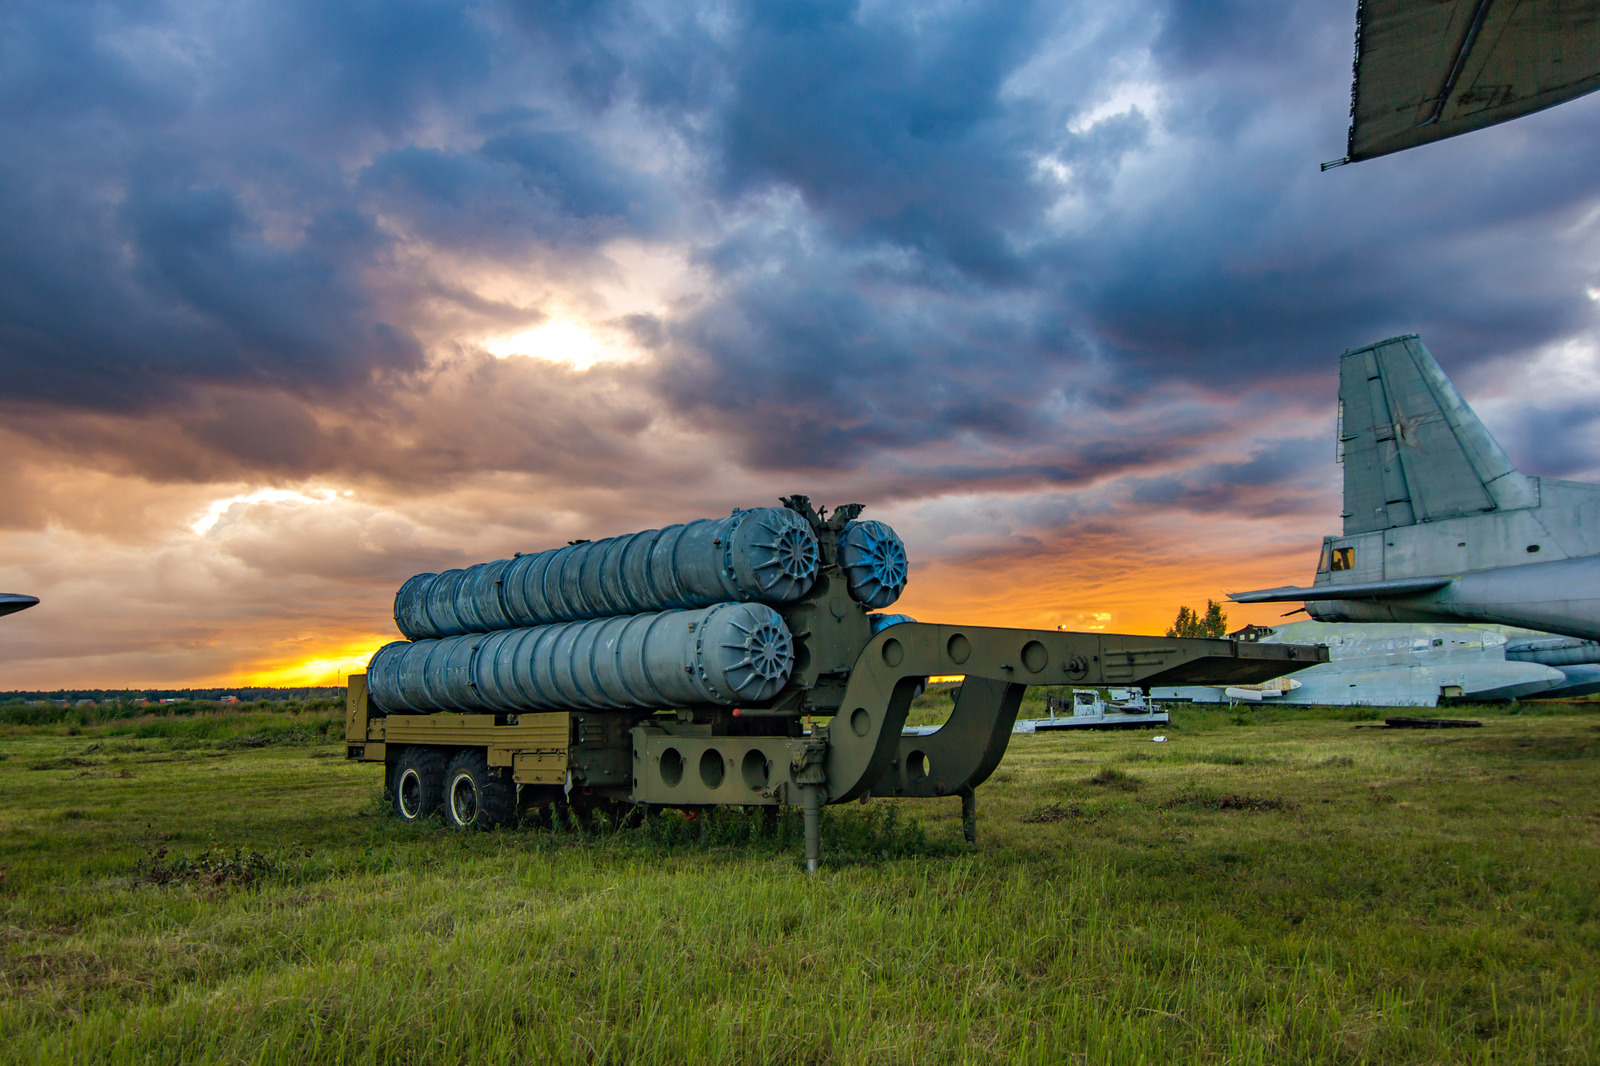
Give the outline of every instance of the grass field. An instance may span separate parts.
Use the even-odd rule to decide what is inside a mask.
[[[1482,730],[1387,731],[1344,712],[1181,710],[1163,745],[1146,732],[1018,737],[993,781],[979,791],[980,847],[961,844],[957,801],[877,802],[827,810],[823,873],[801,873],[798,816],[767,825],[737,812],[688,823],[674,812],[636,829],[549,827],[470,835],[400,825],[383,813],[377,769],[342,762],[331,713],[211,715],[92,724],[0,725],[0,1062],[746,1062],[750,1063],[1111,1062],[1591,1062],[1600,1059],[1600,712],[1584,705],[1471,711]]]

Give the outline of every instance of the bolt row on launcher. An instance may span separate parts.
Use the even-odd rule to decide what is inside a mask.
[[[904,591],[908,567],[904,544],[889,526],[860,518],[862,504],[844,505],[829,513],[798,494],[769,507],[410,578],[397,593],[394,618],[406,640],[384,646],[348,685],[347,758],[385,764],[387,789],[397,816],[416,821],[442,812],[447,822],[462,828],[506,824],[524,808],[551,803],[669,807],[801,805],[805,813],[807,866],[816,869],[820,807],[868,796],[960,797],[969,841],[975,835],[975,792],[1002,759],[1025,688],[1029,684],[1150,685],[1258,683],[1328,659],[1326,648],[1213,640],[928,624],[881,613]],[[928,736],[901,735],[909,705],[931,675],[963,675],[947,724]]]

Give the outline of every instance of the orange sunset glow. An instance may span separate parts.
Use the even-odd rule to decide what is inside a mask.
[[[1171,624],[1178,605],[1203,605],[1207,598],[1222,599],[1223,590],[1243,588],[1267,575],[1268,582],[1285,583],[1305,576],[1306,551],[1286,551],[1280,559],[1266,560],[1254,554],[1225,559],[1185,559],[1182,545],[1169,545],[1145,564],[1112,557],[1036,557],[965,568],[950,564],[922,568],[895,608],[929,621],[958,621],[979,625],[1161,633]],[[380,645],[400,638],[397,631],[286,652],[283,659],[267,658],[239,673],[203,679],[200,683],[264,686],[340,685],[349,674],[363,672],[367,660]],[[1285,614],[1282,605],[1227,605],[1230,625],[1271,624]]]
[[[651,9],[531,14],[495,5],[348,12],[325,24],[272,4],[238,18],[193,5],[97,6],[62,19],[18,15],[0,185],[0,591],[39,596],[39,605],[0,620],[0,691],[138,687],[337,685],[394,636],[392,597],[408,576],[760,506],[799,491],[826,505],[858,501],[903,537],[912,571],[897,611],[931,621],[1161,634],[1183,605],[1312,578],[1320,537],[1342,529],[1334,412],[1340,352],[1416,330],[1521,469],[1553,477],[1600,478],[1600,235],[1588,120],[1600,96],[1391,159],[1320,172],[1347,132],[1348,18],[1290,6],[1249,45],[1200,33],[1211,16],[988,6]],[[1227,606],[1230,626],[1276,621],[1290,606]]]

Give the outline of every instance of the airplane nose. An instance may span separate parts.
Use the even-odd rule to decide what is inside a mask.
[[[41,601],[36,597],[22,594],[0,593],[0,616],[23,610],[36,605]]]

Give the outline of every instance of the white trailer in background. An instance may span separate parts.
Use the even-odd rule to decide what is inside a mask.
[[[1137,688],[1114,688],[1109,690],[1110,700],[1104,699],[1096,689],[1073,689],[1071,700],[1054,698],[1047,701],[1048,717],[1037,719],[1018,719],[1012,727],[1012,734],[1024,734],[1075,729],[1110,729],[1143,727],[1169,724],[1169,715]],[[930,736],[940,729],[940,725],[905,726],[902,736]]]
[[[1079,729],[1115,729],[1148,727],[1169,724],[1169,714],[1137,688],[1114,688],[1108,690],[1109,700],[1102,697],[1097,689],[1073,689],[1071,700],[1053,698],[1047,701],[1048,718],[1017,721],[1014,730],[1017,734]]]

